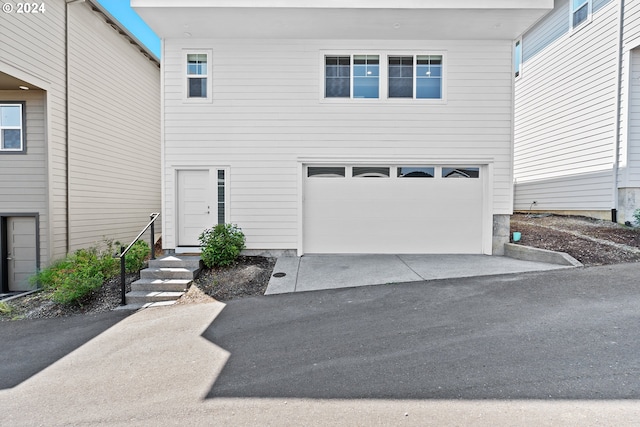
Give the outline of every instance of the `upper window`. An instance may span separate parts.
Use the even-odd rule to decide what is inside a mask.
[[[24,145],[24,131],[23,126],[24,122],[23,117],[23,103],[0,103],[0,151],[5,152],[23,152],[25,148]]]
[[[571,0],[571,16],[572,28],[575,28],[588,21],[590,17],[592,8],[592,0]]]
[[[354,55],[352,56],[325,56],[325,97],[330,98],[379,98],[379,55]]]
[[[210,63],[211,59],[211,51],[189,51],[184,58],[186,62],[186,84],[185,95],[187,100],[192,101],[204,101],[211,100],[211,87],[212,89],[211,78],[212,68]]]
[[[522,41],[518,39],[515,43],[514,50],[514,74],[516,78],[520,76],[521,75],[522,63]]]
[[[207,54],[187,54],[187,80],[188,78],[187,95],[188,98],[207,98]]]
[[[435,99],[442,99],[442,71],[443,59],[442,55],[416,55],[414,56],[388,56],[388,63],[389,87],[388,98]]]
[[[323,55],[324,67],[324,91],[323,95],[325,99],[416,99],[439,100],[445,99],[443,86],[444,76],[443,70],[444,54],[422,54],[416,55],[406,54],[353,54]]]

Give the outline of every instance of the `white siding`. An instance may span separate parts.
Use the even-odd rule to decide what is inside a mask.
[[[17,71],[19,75],[14,76],[30,83],[43,84],[46,93],[0,92],[4,99],[27,99],[27,154],[23,155],[0,156],[0,173],[3,183],[15,181],[16,185],[11,194],[7,193],[7,186],[3,184],[0,212],[9,208],[15,212],[40,212],[41,261],[44,266],[50,258],[64,255],[66,248],[66,196],[65,192],[66,170],[64,152],[65,137],[64,50],[64,1],[46,3],[46,13],[37,15],[0,13],[0,72],[10,74]],[[10,178],[4,174],[19,162],[31,164],[30,169],[38,165],[39,171],[32,170],[33,174],[28,177],[22,173]],[[41,186],[39,190],[34,189],[35,184]]]
[[[546,45],[524,62],[522,76],[516,80],[515,117],[515,148],[514,175],[516,180],[515,209],[529,209],[531,202],[536,199],[538,209],[549,209],[552,205],[557,209],[588,210],[609,209],[613,206],[613,180],[612,169],[614,156],[616,124],[617,34],[617,8],[615,2],[611,2],[594,13],[592,22],[571,33],[567,31],[549,44],[530,36],[540,29],[562,19],[562,13],[569,20],[569,3],[565,0],[556,3],[556,9],[527,35],[523,36],[523,49],[527,49],[525,41],[535,46]],[[609,191],[603,191],[608,185]]]
[[[511,133],[512,82],[511,77],[511,41],[380,41],[286,40],[166,40],[164,54],[164,111],[165,159],[164,241],[167,248],[175,246],[175,171],[181,167],[214,166],[229,167],[230,221],[237,224],[246,232],[248,249],[294,249],[298,242],[298,161],[299,157],[372,158],[453,159],[486,158],[494,161],[493,214],[510,214],[512,206]],[[416,101],[394,103],[381,100],[370,102],[324,102],[321,98],[323,79],[321,51],[343,51],[358,53],[365,50],[373,52],[413,52],[446,50],[447,84],[447,104],[430,105]],[[206,104],[191,104],[184,101],[185,69],[183,48],[213,50],[213,102]]]
[[[69,132],[71,250],[86,247],[105,237],[118,239],[128,243],[148,221],[150,213],[159,211],[161,198],[160,185],[160,73],[158,67],[141,54],[138,47],[130,43],[85,4],[69,8],[70,79],[69,90],[70,107]]]
[[[623,60],[622,97],[620,117],[621,123],[621,135],[619,159],[621,171],[619,177],[618,184],[620,188],[640,187],[640,4],[631,1],[625,8],[623,43]],[[631,73],[627,77],[626,73]]]

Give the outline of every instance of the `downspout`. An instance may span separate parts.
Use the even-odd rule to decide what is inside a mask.
[[[69,112],[70,108],[69,95],[69,84],[70,80],[69,75],[69,36],[68,13],[68,8],[70,4],[79,2],[81,3],[86,0],[65,0],[65,14],[64,25],[65,37],[64,41],[65,45],[65,168],[66,180],[65,185],[66,207],[66,254],[70,253],[70,240],[71,236],[70,227],[70,213],[71,209],[70,194],[70,152],[69,148],[70,142],[69,134],[70,130],[69,121]]]
[[[615,116],[615,141],[614,150],[613,173],[613,207],[611,211],[611,218],[612,222],[617,222],[617,212],[619,204],[618,179],[619,179],[619,161],[621,137],[621,121],[620,117],[622,97],[621,89],[622,87],[623,46],[624,11],[625,0],[619,0],[619,6],[617,52],[617,58],[616,71],[617,75],[616,82],[616,95]]]

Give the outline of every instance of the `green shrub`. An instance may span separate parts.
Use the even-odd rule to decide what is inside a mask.
[[[13,313],[14,309],[11,305],[5,302],[1,301],[0,302],[0,316],[9,316]]]
[[[199,237],[202,248],[201,257],[205,265],[209,268],[216,266],[223,267],[231,265],[239,255],[245,246],[245,237],[240,228],[232,224],[217,224],[214,228],[205,230]]]
[[[636,209],[634,212],[633,217],[634,215],[635,221],[637,226],[640,226],[640,209]]]
[[[58,303],[67,304],[78,303],[85,297],[95,290],[101,287],[105,279],[113,276],[119,272],[119,264],[117,259],[113,258],[113,245],[112,241],[106,241],[106,249],[101,251],[94,247],[78,250],[62,259],[55,262],[32,277],[30,282],[39,284],[46,290],[51,291],[51,299]]]
[[[145,241],[139,240],[134,243],[129,251],[125,256],[125,266],[126,272],[131,273],[137,272],[143,268],[146,257],[150,255],[150,249],[148,244]]]

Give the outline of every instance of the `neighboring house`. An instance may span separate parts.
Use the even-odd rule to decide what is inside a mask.
[[[133,0],[131,5],[163,40],[163,244],[165,249],[183,252],[198,251],[198,234],[217,223],[236,223],[246,234],[247,253],[452,253],[501,254],[509,233],[509,216],[512,212],[513,39],[553,8],[553,0],[488,0],[484,1],[346,0],[334,3],[321,0],[235,0],[189,1]]]
[[[76,249],[93,245],[108,237],[124,241],[132,240],[149,220],[149,213],[160,210],[160,79],[159,62],[95,1],[75,1],[51,0],[39,4],[6,2],[0,17],[0,182],[0,273],[2,292],[29,289],[27,277],[40,268]]]
[[[521,211],[537,210],[584,215],[621,222],[633,221],[633,211],[640,207],[640,2],[628,0],[556,0],[554,10],[528,30],[516,41],[517,51],[515,86],[515,209]]]

